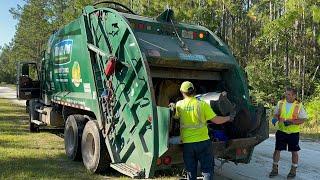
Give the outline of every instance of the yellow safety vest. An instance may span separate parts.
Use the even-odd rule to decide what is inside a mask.
[[[191,97],[185,99],[178,102],[177,101],[176,109],[176,113],[175,117],[179,118],[180,120],[180,127],[181,139],[183,143],[187,143],[198,142],[203,141],[209,139],[207,126],[206,121],[211,119],[215,117],[216,115],[211,108],[210,105],[203,101],[199,100],[198,101],[195,97]]]
[[[282,100],[278,102],[279,112],[278,119],[283,120],[288,120],[290,121],[298,119],[299,114],[302,106],[298,101],[294,101],[292,106],[288,112],[287,113],[286,106],[286,100]],[[300,125],[295,125],[295,124],[287,126],[285,126],[283,122],[279,122],[278,124],[278,128],[279,130],[288,134],[300,132]]]

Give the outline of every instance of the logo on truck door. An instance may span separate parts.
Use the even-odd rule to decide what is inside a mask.
[[[81,77],[80,64],[76,61],[75,61],[72,68],[72,81],[73,83],[76,87],[80,87],[78,86],[80,85],[82,81]]]
[[[54,45],[54,60],[55,64],[65,64],[70,62],[71,58],[72,51],[73,41],[72,39],[66,39],[59,42]]]

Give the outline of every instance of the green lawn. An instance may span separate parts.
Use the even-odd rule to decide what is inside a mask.
[[[33,133],[28,133],[28,118],[24,108],[11,103],[6,99],[0,98],[0,179],[94,179],[119,178],[119,173],[111,178],[109,175],[105,176],[88,173],[81,162],[75,162],[67,159],[65,155],[63,139],[55,134],[49,132]],[[120,179],[123,179],[120,175]]]

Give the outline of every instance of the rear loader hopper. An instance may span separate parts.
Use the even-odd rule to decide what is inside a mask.
[[[63,127],[66,153],[71,160],[82,160],[86,168],[92,172],[106,171],[110,167],[131,177],[150,178],[158,171],[175,167],[183,168],[182,145],[176,140],[179,135],[179,123],[172,120],[168,104],[181,99],[179,87],[182,82],[187,80],[193,83],[200,98],[208,102],[218,115],[227,115],[236,107],[237,115],[234,122],[223,125],[208,124],[209,134],[214,144],[215,157],[238,163],[249,163],[254,147],[268,137],[268,125],[264,108],[256,106],[251,103],[246,80],[243,72],[228,48],[215,34],[205,27],[176,22],[171,8],[166,10],[156,18],[150,18],[137,15],[130,9],[120,4],[113,2],[100,2],[92,6],[85,7],[82,14],[76,19],[55,32],[50,36],[44,56],[35,71],[26,71],[31,63],[21,63],[18,67],[18,98],[27,100],[28,110],[30,118],[30,131],[38,131],[41,126]],[[31,79],[30,72],[37,73],[37,79]],[[223,90],[227,92],[226,96],[222,95]]]

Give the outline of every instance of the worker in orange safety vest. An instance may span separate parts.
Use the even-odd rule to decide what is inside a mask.
[[[306,112],[302,104],[296,100],[296,90],[293,88],[287,88],[285,92],[285,99],[278,102],[275,108],[274,117],[272,121],[274,125],[277,123],[278,129],[275,136],[276,136],[275,150],[273,156],[273,163],[272,170],[269,175],[270,179],[271,178],[278,175],[278,163],[280,159],[280,152],[283,150],[289,150],[292,154],[292,165],[289,173],[286,178],[294,178],[296,175],[296,171],[298,164],[298,152],[300,149],[299,144],[299,140],[300,124],[304,123],[307,118]]]

